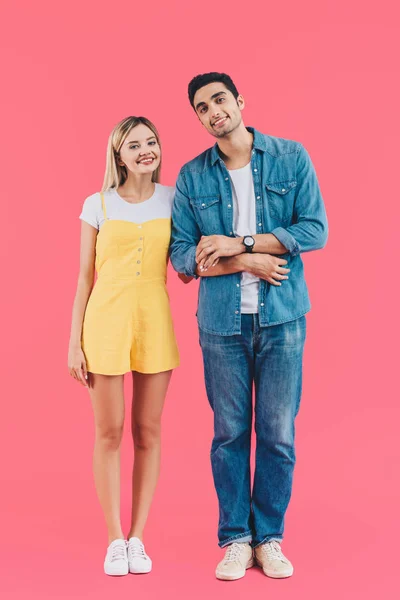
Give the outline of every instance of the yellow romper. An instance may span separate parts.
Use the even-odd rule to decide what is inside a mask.
[[[166,282],[168,255],[171,231],[171,218],[155,219],[139,224],[128,221],[107,219],[104,195],[100,194],[105,221],[97,235],[95,264],[97,279],[86,308],[82,331],[82,346],[89,372],[110,375],[124,374],[129,371],[137,371],[143,373],[155,373],[173,369],[179,365],[179,356],[173,328]]]

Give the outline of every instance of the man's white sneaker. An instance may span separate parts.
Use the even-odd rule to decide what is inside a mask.
[[[126,575],[129,573],[127,546],[126,540],[122,539],[115,539],[108,547],[104,563],[104,570],[107,575],[117,576]]]
[[[130,573],[138,574],[147,573],[151,572],[152,566],[152,562],[149,556],[146,554],[144,545],[140,539],[136,537],[131,537],[128,541],[128,557],[129,569]]]
[[[279,541],[275,540],[271,540],[255,548],[255,558],[257,565],[263,569],[264,574],[272,578],[285,578],[290,577],[293,573],[293,567],[289,560],[283,555]]]
[[[247,569],[253,566],[254,562],[252,549],[249,543],[240,543],[234,542],[228,546],[223,560],[217,565],[216,572],[216,577],[221,580],[235,580],[244,577]]]

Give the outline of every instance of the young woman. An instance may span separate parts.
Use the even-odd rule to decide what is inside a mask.
[[[158,478],[160,462],[160,425],[163,406],[172,371],[180,363],[174,334],[166,285],[166,275],[171,226],[171,212],[174,188],[160,185],[161,150],[159,136],[154,125],[144,117],[127,117],[116,126],[109,137],[106,170],[102,191],[87,197],[82,208],[80,270],[73,309],[68,361],[70,374],[89,390],[95,418],[94,476],[96,488],[108,529],[108,547],[104,564],[105,574],[112,575],[149,572],[153,565],[143,546],[143,532]],[[134,458],[131,526],[126,540],[122,530],[120,516],[120,448],[124,418],[124,399],[123,388],[124,374],[130,370],[133,376],[134,398],[132,409],[132,432],[134,444]],[[99,276],[93,287],[95,270]]]

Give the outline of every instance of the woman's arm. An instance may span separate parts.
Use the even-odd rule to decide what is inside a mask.
[[[81,338],[83,321],[87,303],[89,299],[93,286],[95,269],[95,247],[98,230],[82,220],[81,225],[80,260],[80,267],[76,292],[73,306],[68,358],[68,367],[72,376],[86,386],[86,364],[81,347]]]
[[[288,262],[284,259],[267,254],[246,254],[248,253],[230,257],[222,257],[215,265],[208,268],[202,269],[200,265],[197,266],[197,274],[201,277],[210,277],[231,274],[245,271],[267,281],[274,286],[281,286],[282,281],[288,279],[289,270],[285,266]]]
[[[191,282],[193,279],[193,277],[188,276],[183,273],[178,273],[178,276],[181,281],[186,284]]]
[[[243,255],[239,255],[228,257],[221,257],[215,265],[207,268],[202,269],[200,264],[197,265],[196,274],[200,277],[218,276],[236,273],[245,271],[249,268],[248,253]]]

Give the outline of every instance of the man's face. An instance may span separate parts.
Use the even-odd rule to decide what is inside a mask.
[[[197,116],[209,133],[215,137],[221,138],[229,134],[233,131],[241,124],[242,120],[241,112],[244,107],[244,99],[240,94],[236,100],[233,94],[226,87],[223,83],[215,82],[207,85],[199,89],[194,96],[194,105]]]

